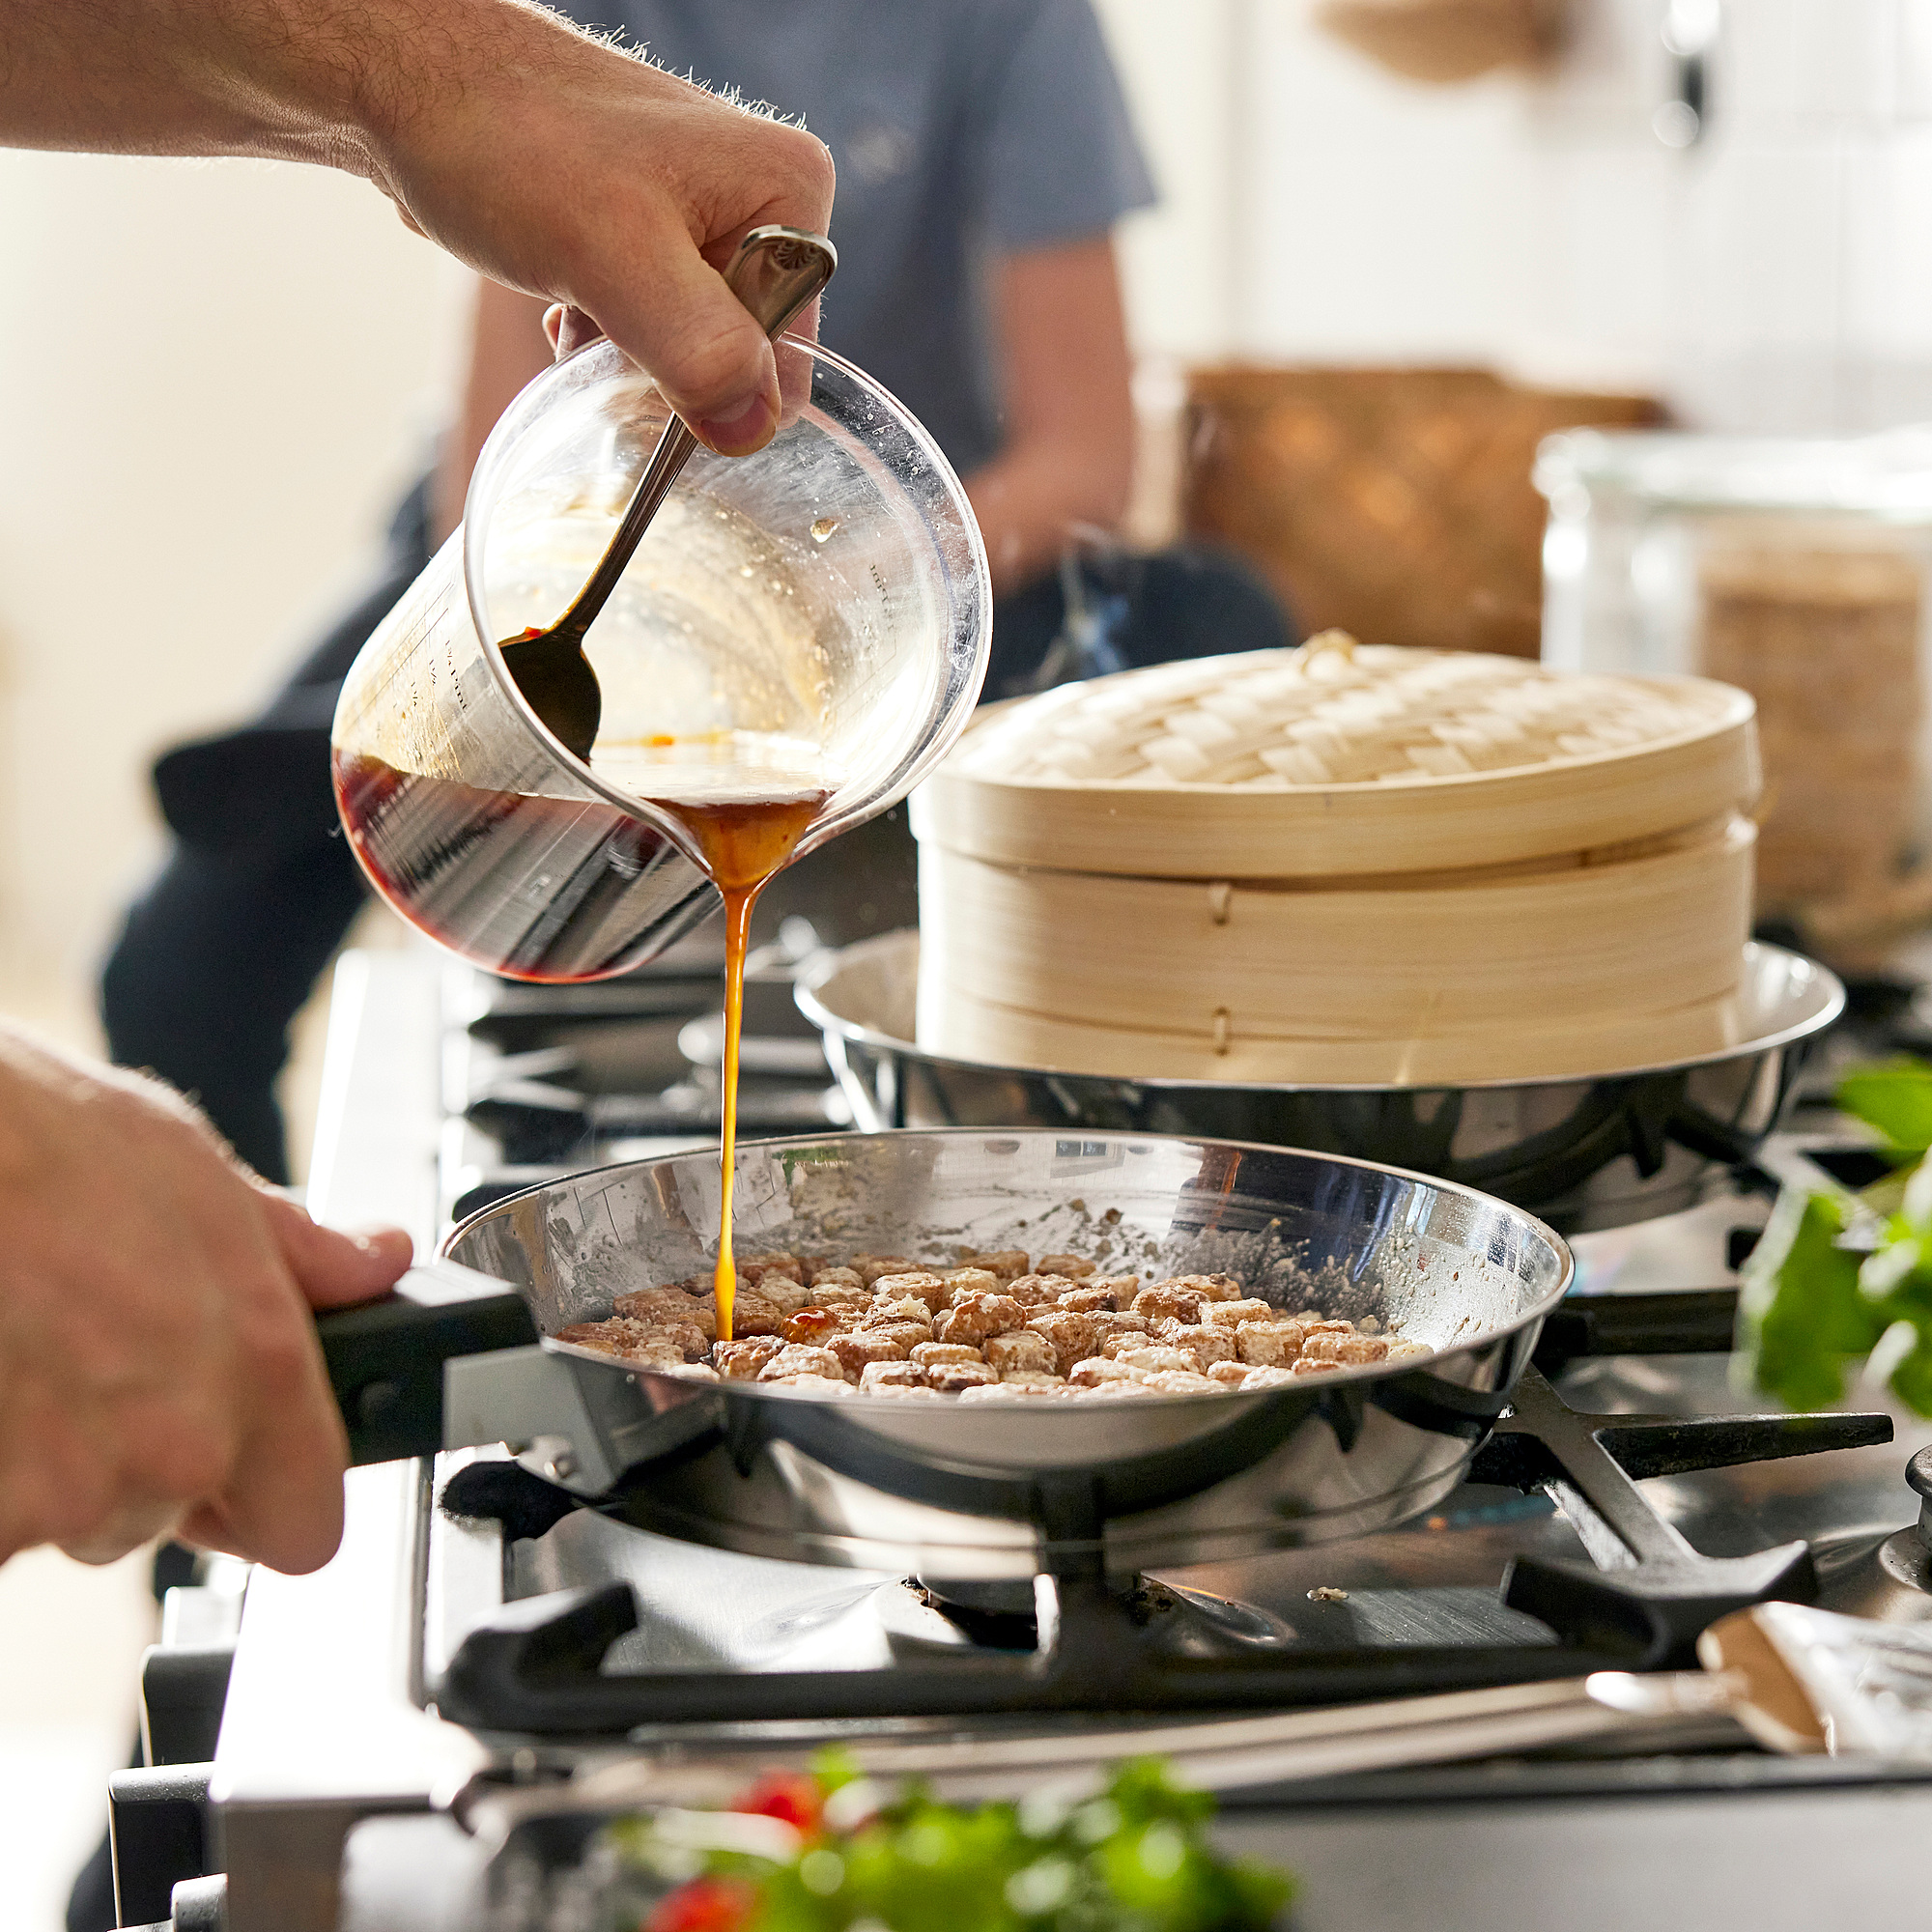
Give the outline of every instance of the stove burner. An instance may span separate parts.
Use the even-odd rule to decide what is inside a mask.
[[[1889,1441],[1892,1423],[1884,1415],[1683,1418],[1577,1412],[1532,1368],[1519,1380],[1513,1409],[1472,1460],[1469,1481],[1547,1493],[1566,1515],[1597,1568],[1551,1558],[1518,1558],[1504,1579],[1503,1604],[1544,1627],[1504,1642],[1320,1643],[1250,1605],[1137,1577],[1123,1587],[1092,1567],[1009,1585],[895,1583],[873,1593],[871,1607],[895,1659],[891,1667],[819,1670],[669,1669],[606,1672],[606,1653],[639,1622],[629,1583],[566,1590],[510,1604],[468,1633],[433,1693],[444,1717],[488,1729],[588,1735],[674,1722],[851,1719],[1052,1710],[1115,1712],[1311,1705],[1580,1674],[1594,1668],[1674,1668],[1693,1662],[1696,1634],[1726,1611],[1769,1598],[1809,1602],[1818,1589],[1811,1550],[1801,1541],[1743,1558],[1702,1557],[1648,1504],[1635,1480]],[[446,1514],[498,1520],[507,1539],[548,1533],[578,1505],[516,1463],[487,1463],[458,1471],[440,1497]],[[1932,1457],[1915,1461],[1915,1487],[1932,1496]]]

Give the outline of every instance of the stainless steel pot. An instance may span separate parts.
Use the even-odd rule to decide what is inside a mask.
[[[1395,1164],[1487,1191],[1541,1216],[1565,1235],[1630,1224],[1695,1206],[1716,1170],[1748,1160],[1777,1122],[1808,1052],[1844,1009],[1844,987],[1824,966],[1771,945],[1747,946],[1739,1002],[1739,1043],[1697,1060],[1575,1077],[1440,1087],[1258,1085],[1117,1078],[953,1061],[923,1051],[913,1042],[919,934],[903,930],[862,942],[820,959],[802,979],[797,1003],[820,1030],[838,1080],[863,1128],[1018,1125],[1067,1132],[1179,1132],[1293,1146]]]
[[[1564,1242],[1530,1215],[1466,1188],[1350,1159],[1217,1142],[960,1130],[756,1143],[739,1149],[733,1231],[741,1251],[891,1252],[949,1262],[960,1246],[1073,1252],[1151,1275],[1223,1268],[1279,1306],[1381,1319],[1435,1352],[1258,1393],[980,1405],[687,1380],[551,1339],[567,1324],[607,1315],[618,1293],[699,1272],[715,1244],[720,1176],[712,1153],[609,1167],[537,1187],[471,1216],[445,1242],[448,1259],[516,1287],[545,1343],[452,1365],[446,1439],[525,1443],[524,1465],[605,1512],[662,1533],[759,1554],[961,1578],[1004,1578],[1194,1562],[1374,1531],[1425,1511],[1448,1492],[1498,1414],[1573,1271]]]

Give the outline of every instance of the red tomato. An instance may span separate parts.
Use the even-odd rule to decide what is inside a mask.
[[[755,1889],[747,1881],[732,1879],[699,1878],[678,1888],[657,1905],[641,1932],[737,1932],[749,1922],[756,1903]]]
[[[730,1807],[737,1812],[777,1818],[809,1835],[817,1829],[823,1806],[823,1794],[814,1779],[803,1774],[772,1773],[760,1778],[736,1800]]]

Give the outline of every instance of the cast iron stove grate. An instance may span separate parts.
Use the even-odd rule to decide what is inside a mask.
[[[1766,1599],[1810,1602],[1819,1586],[1810,1548],[1801,1540],[1741,1557],[1702,1556],[1649,1504],[1637,1481],[1890,1441],[1892,1422],[1883,1414],[1686,1417],[1577,1411],[1533,1368],[1519,1380],[1513,1406],[1474,1456],[1467,1481],[1546,1494],[1568,1518],[1591,1562],[1538,1555],[1513,1559],[1500,1597],[1525,1634],[1513,1641],[1309,1643],[1242,1605],[1136,1577],[1126,1588],[1090,1568],[1036,1578],[1034,1615],[951,1604],[912,1582],[877,1593],[888,1629],[941,1615],[954,1625],[952,1646],[908,1643],[891,1667],[825,1670],[607,1669],[607,1653],[639,1624],[639,1605],[627,1581],[560,1591],[506,1605],[468,1632],[431,1693],[444,1717],[486,1730],[582,1736],[621,1734],[644,1726],[757,1720],[826,1720],[1034,1712],[1144,1712],[1311,1705],[1573,1676],[1597,1668],[1672,1669],[1693,1664],[1697,1634],[1725,1612]],[[1550,1365],[1581,1353],[1709,1351],[1728,1346],[1734,1290],[1574,1300],[1551,1324],[1543,1359]],[[449,1515],[500,1522],[505,1542],[544,1535],[578,1508],[574,1499],[513,1463],[487,1463],[458,1471],[440,1499]]]

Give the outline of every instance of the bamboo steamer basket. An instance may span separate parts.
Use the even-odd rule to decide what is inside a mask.
[[[1424,1084],[1567,1075],[1706,1053],[1734,1043],[1733,1004],[1750,916],[1757,765],[1749,697],[1705,680],[1590,680],[1588,689],[1655,712],[1670,728],[1605,749],[1574,750],[1514,767],[1327,784],[1078,781],[1039,774],[1040,719],[1120,704],[1102,688],[1167,673],[1174,693],[1265,678],[1272,652],[1098,680],[982,719],[914,802],[921,882],[920,1046],[952,1057],[1125,1077]],[[1489,664],[1508,664],[1507,686],[1558,676],[1513,660],[1463,661],[1464,714]],[[1436,654],[1363,653],[1378,668]]]

